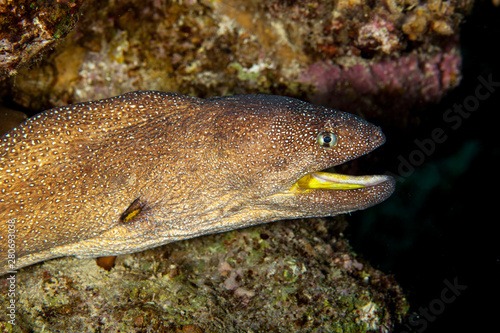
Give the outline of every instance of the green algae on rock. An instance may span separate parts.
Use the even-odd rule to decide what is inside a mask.
[[[347,224],[343,218],[275,222],[272,228],[254,227],[240,231],[214,235],[174,243],[144,252],[118,257],[116,267],[109,273],[96,266],[94,261],[64,258],[29,267],[17,276],[19,295],[18,328],[35,331],[77,331],[135,332],[149,329],[158,332],[178,332],[190,324],[206,332],[261,331],[313,332],[319,329],[331,332],[390,332],[405,315],[408,305],[401,289],[392,277],[382,273],[354,255],[342,233]],[[7,302],[6,284],[0,286],[0,302]],[[0,323],[5,314],[0,312]]]
[[[160,0],[104,2],[87,0],[90,4],[73,32],[65,40],[59,40],[53,54],[47,54],[47,60],[28,70],[20,69],[15,79],[4,80],[0,90],[0,95],[32,110],[40,110],[72,103],[108,97],[139,89],[174,91],[201,97],[241,93],[269,93],[299,97],[321,103],[335,102],[334,106],[361,114],[380,123],[395,120],[408,121],[411,110],[423,100],[421,107],[437,101],[461,81],[458,30],[473,1],[420,1],[409,0],[373,1],[212,1],[164,1]],[[166,327],[180,328],[183,324],[196,322],[206,329],[232,327],[229,319],[240,318],[249,327],[277,328],[269,323],[249,324],[244,317],[259,321],[252,313],[268,315],[249,307],[268,281],[270,275],[260,275],[261,259],[251,271],[262,283],[254,288],[247,286],[246,275],[235,271],[242,261],[235,250],[220,269],[228,278],[215,280],[226,288],[220,293],[208,288],[207,308],[219,304],[232,306],[215,310],[215,319],[208,324],[211,314],[193,308],[184,310],[195,292],[165,302],[175,307],[180,304],[181,309],[167,321],[160,319],[165,317],[164,305],[144,304],[140,297],[166,300],[161,291],[148,295],[149,287],[137,286],[127,294],[133,298],[122,298],[110,303],[120,293],[104,283],[99,290],[93,289],[87,273],[99,277],[94,267],[80,270],[71,259],[62,259],[27,269],[19,275],[21,282],[23,293],[20,310],[27,323],[34,323],[34,331],[55,325],[61,329],[88,327],[117,327],[124,317],[128,330]],[[285,316],[297,331],[324,327],[350,311],[335,311],[335,287],[324,289],[308,285],[293,297],[287,292],[328,272],[325,280],[354,273],[360,285],[366,287],[367,281],[379,291],[387,291],[387,303],[363,302],[364,291],[352,293],[352,302],[344,300],[345,309],[356,310],[364,320],[338,323],[343,329],[360,330],[356,323],[363,323],[375,313],[392,322],[380,320],[379,331],[391,330],[392,324],[405,311],[393,310],[396,297],[383,286],[397,286],[390,276],[366,274],[365,269],[346,271],[347,267],[361,267],[345,248],[345,262],[337,258],[338,242],[328,237],[323,240],[330,244],[338,265],[335,270],[323,269],[329,258],[319,258],[306,268],[321,268],[298,280],[293,273],[300,266],[302,256],[310,254],[317,244],[299,243],[304,246],[290,263],[291,270],[284,272],[275,267],[268,268],[270,272],[279,272],[291,282],[284,287],[274,284],[275,292],[285,296],[275,301],[267,320]],[[118,264],[117,269],[135,273],[122,275],[112,282],[127,284],[133,279],[149,278],[156,272],[185,280],[175,290],[200,290],[196,281],[211,281],[211,274],[199,277],[219,259],[198,261],[192,251],[210,238],[216,239],[206,251],[213,254],[226,248],[232,239],[229,235],[244,236],[240,232],[165,246],[154,262],[144,263],[148,256],[134,255]],[[63,277],[75,274],[78,288],[92,290],[74,297],[71,302],[44,298],[37,282],[49,276]],[[274,236],[273,228],[259,228],[263,239],[257,244],[268,251],[270,246],[280,247],[272,261],[294,252],[288,248],[295,238]],[[291,304],[290,298],[305,308],[299,320],[281,307]],[[257,250],[241,253],[245,263],[261,255]],[[309,226],[293,226],[298,242],[304,242],[301,236]],[[336,316],[323,316],[326,306],[331,306]],[[70,294],[75,290],[62,288],[55,291]],[[278,232],[290,236],[291,232],[286,227]],[[169,251],[183,244],[184,251]],[[227,303],[232,293],[240,295]],[[134,308],[135,313],[119,314]],[[187,268],[190,278],[183,278]],[[37,302],[31,295],[41,295]]]

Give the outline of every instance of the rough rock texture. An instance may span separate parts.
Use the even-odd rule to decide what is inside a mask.
[[[258,227],[175,243],[157,249],[120,257],[115,268],[110,273],[98,267],[94,260],[58,259],[24,269],[17,276],[16,286],[19,293],[16,311],[16,327],[8,325],[5,311],[0,313],[0,329],[26,332],[30,331],[93,332],[308,332],[388,332],[405,315],[408,306],[400,288],[391,276],[387,276],[355,257],[341,233],[346,224],[343,220],[313,219],[273,223],[272,228]],[[8,285],[3,277],[0,286],[0,304],[8,304]]]
[[[261,92],[295,96],[367,116],[380,118],[389,115],[403,120],[413,107],[436,101],[459,83],[461,60],[457,35],[460,21],[471,8],[472,1],[453,2],[433,0],[422,2],[410,0],[372,1],[345,0],[339,1],[263,1],[222,1],[194,0],[174,2],[164,0],[104,2],[89,0],[78,25],[43,64],[19,73],[14,82],[5,82],[4,96],[24,107],[36,110],[69,103],[104,98],[138,89],[173,91],[203,97],[217,95]]]
[[[29,65],[35,60],[41,58],[41,53],[47,50],[70,31],[78,19],[78,12],[84,0],[47,1],[3,0],[0,3],[0,80],[17,74],[19,70]]]
[[[17,26],[19,32],[11,36],[0,35],[0,64],[3,76],[17,74],[0,82],[0,98],[10,107],[24,108],[31,112],[75,102],[104,98],[135,90],[163,90],[204,97],[223,94],[269,93],[292,96],[362,115],[380,125],[394,123],[403,128],[417,110],[437,101],[461,81],[458,26],[474,1],[358,0],[318,1],[292,0],[229,1],[191,0],[180,1],[146,0],[97,1],[87,0],[78,23],[68,37],[60,38],[76,19],[74,15],[62,25],[45,23],[44,16],[28,12]],[[388,332],[405,315],[407,305],[397,282],[354,257],[340,232],[344,226],[322,220],[283,222],[171,244],[155,250],[119,258],[116,268],[109,273],[97,268],[92,260],[59,259],[24,269],[17,276],[16,327],[8,326],[5,312],[0,312],[0,330],[34,331],[159,332],[245,331]],[[0,280],[0,303],[6,305],[8,285],[3,276]],[[37,50],[48,43],[55,48],[41,60]],[[75,9],[82,2],[54,1],[50,3]],[[350,165],[362,173],[368,171],[361,161]],[[22,1],[0,1],[0,9]],[[372,158],[369,173],[377,168],[377,161]],[[30,55],[21,59],[15,52]],[[36,16],[44,25],[33,23]]]

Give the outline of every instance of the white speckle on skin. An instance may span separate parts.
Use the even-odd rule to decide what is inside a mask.
[[[291,195],[288,187],[305,173],[320,170],[349,160],[370,151],[381,143],[371,140],[382,137],[374,126],[354,116],[288,98],[264,95],[249,95],[202,100],[186,96],[156,92],[135,92],[109,99],[49,110],[32,118],[2,138],[0,146],[0,224],[15,218],[20,242],[18,256],[24,266],[37,261],[23,262],[25,256],[34,255],[38,261],[62,255],[97,256],[137,251],[175,240],[288,217],[325,216],[368,206],[388,194],[390,187],[368,195],[344,193],[318,192]],[[137,197],[147,206],[141,218],[128,226],[120,224],[121,215]],[[338,144],[332,149],[324,149],[316,144],[317,134],[325,129],[325,124],[338,135]],[[0,262],[4,262],[6,251],[5,233],[0,230]]]

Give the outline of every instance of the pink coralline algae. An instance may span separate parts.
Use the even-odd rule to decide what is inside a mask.
[[[303,70],[299,79],[303,83],[310,84],[316,89],[311,99],[314,103],[331,106],[340,109],[346,110],[376,117],[381,111],[397,113],[401,117],[403,112],[419,105],[438,102],[446,92],[457,86],[461,78],[461,57],[457,49],[453,48],[448,51],[434,54],[409,54],[396,59],[386,58],[376,62],[368,62],[358,63],[351,66],[342,66],[327,60],[313,63]]]

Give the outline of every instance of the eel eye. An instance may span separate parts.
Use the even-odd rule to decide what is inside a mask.
[[[337,142],[337,138],[335,134],[331,132],[325,131],[324,132],[320,132],[317,137],[317,141],[319,145],[325,148],[330,148],[335,146]]]

